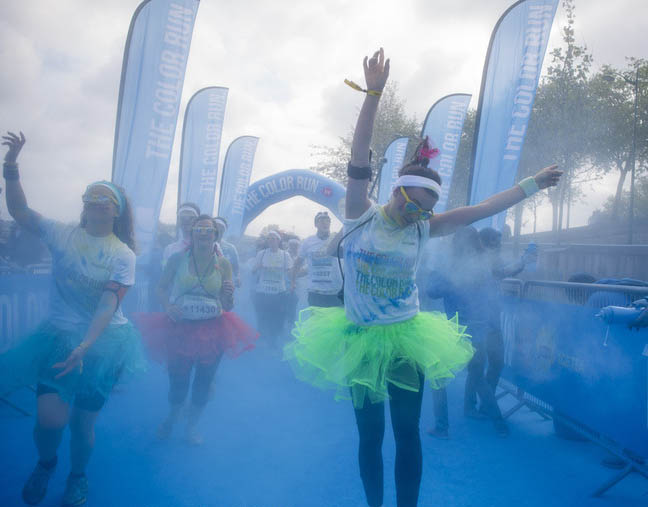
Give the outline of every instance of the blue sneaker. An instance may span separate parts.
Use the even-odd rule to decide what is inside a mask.
[[[37,505],[42,501],[46,494],[48,483],[55,470],[55,466],[48,468],[44,467],[39,461],[25,484],[21,494],[24,502],[29,505]]]
[[[62,505],[65,507],[74,507],[83,505],[87,502],[88,484],[87,477],[84,475],[78,476],[74,475],[70,475],[67,480],[66,488],[63,496]]]

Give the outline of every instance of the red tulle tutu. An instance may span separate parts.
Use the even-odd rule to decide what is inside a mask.
[[[140,331],[147,349],[153,359],[162,362],[168,357],[181,356],[188,357],[204,363],[213,362],[225,352],[232,357],[236,357],[243,352],[254,348],[254,343],[259,336],[258,332],[249,326],[233,312],[223,312],[220,317],[213,319],[192,321],[186,320],[175,322],[169,318],[166,313],[156,312],[135,314],[133,319]]]

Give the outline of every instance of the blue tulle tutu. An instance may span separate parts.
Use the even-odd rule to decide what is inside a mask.
[[[60,379],[53,378],[61,371],[52,367],[53,364],[66,360],[72,350],[77,347],[84,337],[85,329],[81,328],[72,331],[59,329],[47,321],[39,326],[34,332],[11,349],[0,356],[0,393],[7,393],[21,387],[39,384],[55,389],[64,400],[70,402],[77,396],[92,396],[98,393],[107,398],[116,383],[124,381],[134,373],[145,370],[145,364],[139,332],[129,323],[120,326],[108,327],[85,354],[83,361],[83,371],[77,368]]]

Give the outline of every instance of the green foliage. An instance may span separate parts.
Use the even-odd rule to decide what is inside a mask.
[[[408,116],[405,110],[405,101],[398,95],[398,84],[394,82],[389,82],[383,92],[374,125],[371,147],[373,154],[373,164],[377,166],[389,144],[397,137],[407,136],[417,141],[421,130],[421,124],[415,116]],[[314,146],[315,151],[313,154],[318,160],[317,164],[311,169],[343,183],[346,183],[346,168],[349,160],[353,135],[353,128],[352,126],[346,136],[340,137],[337,146]],[[408,156],[410,156],[415,148],[417,142],[410,142]]]

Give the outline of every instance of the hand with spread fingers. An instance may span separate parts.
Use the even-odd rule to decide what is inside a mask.
[[[76,368],[79,368],[81,374],[83,370],[83,358],[85,354],[85,349],[82,347],[78,347],[73,350],[65,361],[56,363],[52,365],[52,368],[57,369],[63,370],[55,376],[55,379],[59,379],[63,377],[68,374]]]
[[[7,135],[1,137],[3,140],[2,145],[9,146],[9,149],[5,155],[4,162],[10,164],[15,164],[17,160],[19,154],[26,141],[24,134],[21,132],[19,132],[20,136],[19,136],[12,132],[7,132]]]
[[[544,168],[537,173],[534,177],[537,184],[540,189],[544,189],[555,186],[558,184],[563,173],[563,171],[559,170],[558,165],[554,164]]]
[[[381,92],[384,88],[388,78],[390,69],[390,59],[385,60],[384,51],[381,47],[370,59],[365,56],[363,64],[367,90],[371,90]]]

